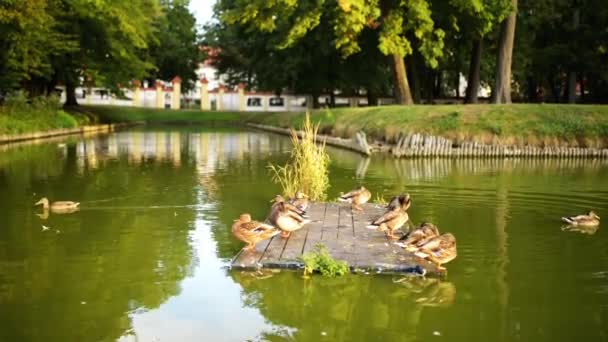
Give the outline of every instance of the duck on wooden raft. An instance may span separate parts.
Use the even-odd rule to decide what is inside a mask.
[[[301,229],[307,223],[311,222],[310,220],[305,218],[297,212],[291,209],[296,207],[284,201],[282,201],[272,206],[271,213],[269,219],[271,223],[281,230],[282,230],[281,237],[286,238],[290,236],[291,232]]]
[[[457,255],[456,242],[456,238],[450,233],[446,233],[439,236],[437,236],[427,241],[419,247],[417,249],[414,253],[417,257],[428,260],[435,264],[439,270],[446,270],[442,265],[455,259]]]
[[[307,209],[309,204],[308,195],[307,195],[301,191],[297,191],[294,198],[291,198],[287,201],[305,213]]]
[[[439,270],[445,270],[440,266],[456,258],[457,254],[456,245],[456,239],[453,234],[449,233],[440,235],[438,227],[432,223],[424,222],[418,227],[402,237],[400,242],[394,243],[404,248],[408,251],[414,253],[415,256],[428,260],[436,264]]]
[[[358,188],[340,196],[338,199],[341,202],[346,202],[351,203],[351,207],[359,211],[363,210],[360,205],[368,202],[371,197],[371,192],[363,186]]]
[[[397,238],[394,235],[395,230],[400,229],[403,225],[409,221],[409,216],[406,210],[411,206],[411,200],[409,194],[399,196],[394,199],[395,203],[391,202],[387,208],[391,208],[384,214],[374,220],[371,224],[366,227],[371,228],[375,228],[386,233],[387,237],[391,240]]]
[[[232,234],[238,239],[248,244],[242,249],[250,251],[255,249],[255,245],[259,242],[270,238],[280,233],[280,231],[271,225],[252,220],[250,215],[245,213],[240,215],[239,219],[235,220],[235,222],[232,226]]]
[[[294,205],[292,201],[294,199],[286,200],[283,196],[279,195],[276,195],[274,199],[272,201],[273,203],[271,207],[271,214],[278,209],[279,203],[283,203],[287,209],[303,217],[303,219],[306,213],[305,208],[307,208],[307,203],[305,207],[301,205],[300,206]]]
[[[35,206],[39,205],[43,205],[43,210],[46,211],[50,210],[51,212],[59,214],[63,214],[72,213],[79,210],[80,202],[66,201],[61,201],[51,202],[45,197],[34,204]]]
[[[594,211],[590,211],[585,215],[581,215],[566,217],[562,217],[561,220],[566,223],[572,226],[589,226],[587,227],[595,226],[599,226],[600,222],[600,218]]]

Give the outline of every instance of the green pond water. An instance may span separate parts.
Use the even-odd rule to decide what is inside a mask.
[[[386,275],[351,275],[335,279],[316,277],[305,281],[296,271],[249,273],[229,270],[230,260],[244,245],[231,236],[230,226],[239,213],[248,212],[260,220],[266,216],[270,200],[279,190],[267,173],[268,162],[285,163],[291,145],[286,137],[234,128],[155,128],[151,127],[86,138],[77,138],[0,150],[0,341],[475,341],[608,341],[608,226],[587,232],[563,231],[559,217],[592,209],[608,220],[608,162],[588,160],[400,160],[379,156],[368,160],[349,152],[329,148],[332,161],[330,198],[361,184],[386,197],[405,189],[414,199],[409,213],[414,222],[431,221],[458,238],[458,259],[446,265],[449,271],[446,279],[414,278]],[[54,200],[79,200],[82,208],[77,214],[43,216],[33,205],[42,195]]]

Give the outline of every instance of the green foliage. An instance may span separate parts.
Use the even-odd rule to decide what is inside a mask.
[[[340,261],[333,258],[329,253],[324,245],[319,243],[315,245],[315,247],[313,251],[306,253],[301,258],[304,263],[304,276],[307,277],[311,275],[315,272],[317,272],[326,277],[331,277],[342,276],[349,273],[349,265],[344,261]]]
[[[149,77],[153,83],[156,79],[171,81],[175,76],[179,76],[182,80],[182,91],[186,92],[193,88],[195,84],[198,80],[195,71],[202,60],[202,54],[199,48],[198,39],[196,29],[196,21],[193,15],[188,8],[188,1],[175,0],[163,2],[162,8],[164,15],[159,18],[155,24],[157,28],[156,33],[157,42],[153,43],[150,50],[150,54],[156,67],[155,71],[151,73]]]
[[[437,130],[444,131],[448,131],[457,129],[460,125],[460,122],[462,115],[460,112],[456,111],[446,114],[440,116],[440,117],[433,120],[433,125]]]
[[[34,132],[62,128],[73,128],[88,122],[88,118],[80,115],[72,115],[62,110],[57,97],[53,96],[42,96],[29,99],[23,91],[16,91],[8,95],[4,104],[0,108],[0,134],[14,134]]]
[[[292,130],[292,138],[293,148],[291,152],[291,159],[289,163],[284,166],[270,165],[269,166],[273,181],[281,185],[284,195],[293,197],[297,191],[301,191],[308,195],[312,200],[318,201],[326,199],[326,192],[329,186],[329,156],[325,150],[325,144],[319,144],[317,137],[319,125],[313,125],[310,120],[310,116],[306,114],[304,123],[302,127],[302,137],[299,138],[296,131]]]

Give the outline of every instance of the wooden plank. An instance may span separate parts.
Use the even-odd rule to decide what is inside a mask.
[[[256,268],[260,266],[259,262],[267,248],[269,244],[272,239],[268,239],[258,243],[256,247],[255,251],[249,251],[241,250],[235,257],[232,262],[232,267],[243,268]]]
[[[356,259],[355,245],[360,242],[355,239],[353,224],[353,213],[350,206],[339,206],[339,217],[337,229],[337,239],[332,256],[337,259],[346,261],[350,264],[354,263]]]
[[[308,224],[308,230],[303,249],[302,254],[306,253],[314,249],[314,246],[321,241],[324,221],[326,213],[326,203],[313,203],[307,211],[307,213],[312,221],[312,222]]]

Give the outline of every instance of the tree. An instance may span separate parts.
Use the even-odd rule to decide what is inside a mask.
[[[344,0],[336,3],[323,1],[299,1],[279,0],[269,3],[265,1],[220,0],[215,8],[219,19],[228,24],[243,25],[247,28],[275,34],[280,37],[276,46],[279,49],[293,46],[323,22],[330,23],[333,28],[332,36],[335,48],[340,51],[343,57],[347,57],[360,51],[360,36],[366,30],[379,30],[377,46],[380,51],[392,59],[395,90],[395,97],[400,104],[413,104],[403,57],[412,53],[411,39],[419,40],[418,48],[428,64],[434,68],[437,64],[437,59],[442,53],[444,31],[434,28],[429,3],[425,0],[405,0],[396,2],[388,0]]]
[[[458,30],[462,27],[471,45],[470,61],[468,70],[467,87],[465,97],[465,103],[477,103],[477,95],[479,91],[481,62],[483,49],[483,43],[485,36],[489,33],[508,15],[511,10],[511,0],[478,0],[474,1],[466,0],[450,0],[450,3],[460,15],[458,17],[459,21]]]
[[[517,11],[517,0],[512,0],[512,8],[511,12],[502,23],[499,38],[499,48],[496,68],[495,85],[494,89],[493,89],[491,102],[499,104],[500,103],[511,103],[511,68],[513,51],[513,47],[515,35],[515,30]]]
[[[52,15],[53,7],[57,2],[46,0],[33,0],[29,1],[10,1],[0,3],[0,95],[12,89],[19,87],[37,77],[47,77],[51,71],[50,57],[64,52],[71,51],[75,48],[73,43],[64,41],[67,37],[56,31],[57,22]]]
[[[193,87],[198,78],[195,72],[201,60],[202,54],[200,50],[199,45],[196,28],[196,20],[188,8],[188,0],[165,0],[161,3],[164,14],[157,22],[157,35],[158,43],[151,45],[150,54],[156,67],[153,73],[149,76],[152,80],[159,79],[169,81],[178,75],[182,80],[182,89],[186,92]]]

